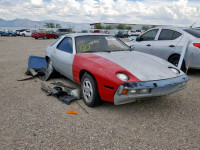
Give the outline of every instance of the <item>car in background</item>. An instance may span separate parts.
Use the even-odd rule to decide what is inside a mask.
[[[188,77],[176,67],[170,63],[157,57],[147,54],[133,51],[123,42],[116,37],[106,34],[93,33],[89,34],[80,33],[78,34],[67,34],[46,48],[45,56],[47,63],[47,69],[49,73],[56,71],[75,82],[81,85],[81,91],[83,100],[87,106],[92,107],[99,105],[101,100],[111,102],[117,105],[136,101],[136,98],[166,95],[172,93],[176,92],[185,88]]]
[[[106,33],[107,31],[106,30],[102,30],[96,29],[91,33]]]
[[[89,33],[89,31],[87,30],[82,30],[81,33]]]
[[[16,32],[15,32],[11,30],[3,30],[2,32],[1,30],[0,36],[16,36]]]
[[[17,36],[20,36],[20,32],[22,32],[26,30],[29,30],[27,29],[20,29],[15,31]]]
[[[22,36],[26,36],[30,37],[32,34],[33,33],[37,31],[35,30],[27,30],[20,32],[21,37]]]
[[[185,43],[189,41],[187,48],[186,54],[185,54],[181,69],[184,71],[186,70],[186,66],[188,66],[190,60],[190,64],[189,68],[200,69],[200,31],[192,28],[187,28],[167,27],[161,27],[157,28],[154,28],[147,31],[138,37],[137,37],[136,41],[128,42],[125,43],[129,46],[130,46],[136,51],[142,52],[154,55],[168,61],[176,66],[177,66]],[[192,57],[191,59],[191,55],[192,53]]]
[[[142,34],[144,32],[141,30],[137,30],[135,31],[131,31],[131,34],[129,35],[134,36],[138,36]]]
[[[129,36],[126,36],[126,31],[122,31],[124,30],[120,31],[117,31],[119,32],[115,35],[119,38],[124,38]]]
[[[131,31],[124,31],[124,35],[127,39],[131,34]]]
[[[130,31],[124,30],[119,30],[117,34],[115,35],[119,38],[128,38],[130,35]]]
[[[57,29],[56,32],[58,35],[59,36],[66,34],[72,33],[72,29],[68,28],[69,29],[63,29],[65,28],[61,29]]]
[[[32,33],[31,37],[36,39],[40,38],[47,39],[52,38],[56,39],[60,36],[58,34],[53,31],[46,31],[42,30],[44,31],[38,30],[40,31],[37,31],[33,33]]]
[[[118,30],[108,30],[107,32],[109,35],[116,36],[118,34]]]

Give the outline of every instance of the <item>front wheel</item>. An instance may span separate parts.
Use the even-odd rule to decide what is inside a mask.
[[[176,55],[172,56],[169,60],[169,62],[177,67],[178,67],[178,65],[180,57],[179,55]],[[185,60],[184,62],[184,59],[181,67],[181,70],[184,72],[186,72]]]
[[[100,95],[99,95],[97,83],[93,76],[88,73],[85,73],[81,79],[81,92],[83,99],[84,103],[88,106],[91,107],[98,106],[101,102]]]

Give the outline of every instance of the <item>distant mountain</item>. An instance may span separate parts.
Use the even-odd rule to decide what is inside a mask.
[[[66,22],[54,20],[35,21],[34,21],[27,19],[19,19],[9,20],[5,20],[1,18],[0,19],[0,27],[12,27],[29,28],[43,28],[46,21],[48,23],[60,24],[62,28],[66,28],[71,27],[76,30],[88,29],[90,28],[90,24],[88,23],[80,23]]]

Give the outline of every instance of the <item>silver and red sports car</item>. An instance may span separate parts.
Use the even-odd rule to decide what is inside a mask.
[[[117,38],[110,35],[102,34],[69,34],[64,36],[63,36],[51,45],[46,48],[46,59],[48,66],[48,71],[51,72],[56,71],[77,83],[81,85],[81,91],[83,99],[86,105],[92,107],[100,104],[101,100],[112,102],[117,105],[136,101],[135,98],[141,97],[160,96],[169,94],[184,89],[189,78],[180,70],[166,61],[151,55],[139,52],[133,51],[121,41]]]

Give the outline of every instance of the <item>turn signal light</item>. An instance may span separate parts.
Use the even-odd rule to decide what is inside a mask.
[[[200,43],[193,43],[194,46],[200,48]]]
[[[123,89],[121,93],[122,94],[128,94],[128,89]]]
[[[121,93],[121,94],[126,95],[127,94],[131,95],[138,94],[149,94],[151,90],[152,89],[123,89]]]

